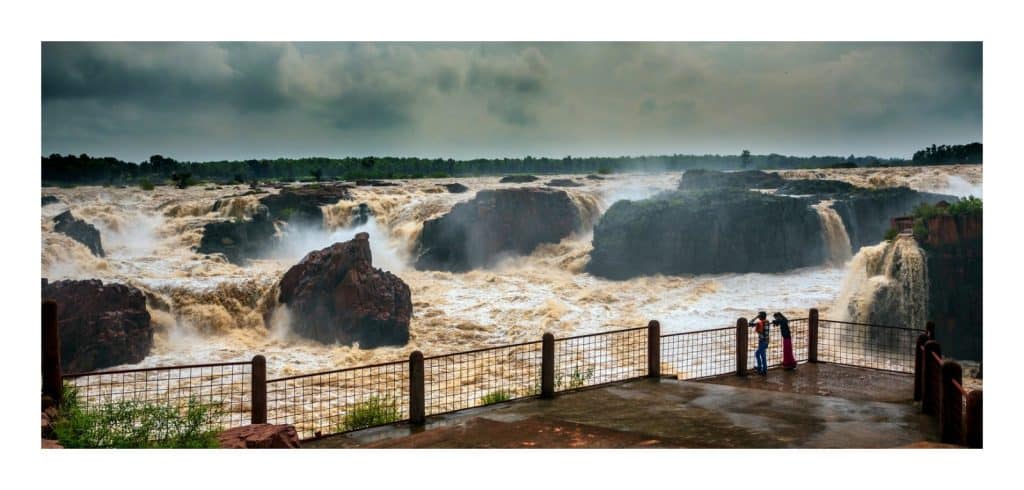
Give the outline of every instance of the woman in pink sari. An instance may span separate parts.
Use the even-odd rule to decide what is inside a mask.
[[[778,326],[783,340],[783,360],[782,365],[784,369],[791,370],[796,368],[797,364],[793,352],[791,333],[788,323],[788,319],[784,317],[781,313],[777,312],[773,314],[774,321],[771,323]]]

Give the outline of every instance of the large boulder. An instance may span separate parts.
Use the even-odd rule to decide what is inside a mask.
[[[472,200],[457,204],[445,215],[425,222],[417,243],[416,269],[462,271],[491,265],[503,255],[531,253],[536,246],[543,243],[556,243],[581,227],[582,219],[580,211],[566,191],[541,188],[518,188],[480,191]]]
[[[511,176],[506,176],[500,179],[498,183],[528,183],[533,182],[539,180],[538,177],[531,175],[509,175]]]
[[[350,345],[357,342],[361,348],[371,348],[384,345],[403,345],[408,342],[409,334],[408,330],[412,312],[411,294],[408,285],[395,275],[373,267],[368,233],[359,233],[352,241],[336,243],[322,250],[310,252],[301,262],[287,271],[279,283],[279,301],[290,309],[292,320],[292,331],[300,336],[326,343],[337,342]]]
[[[349,192],[350,186],[333,184],[317,184],[304,186],[283,188],[279,193],[269,195],[260,199],[260,203],[267,207],[270,218],[274,220],[285,221],[293,225],[303,225],[321,227],[323,223],[323,217],[321,206],[334,204],[341,200],[350,198]]]
[[[276,244],[275,238],[276,230],[274,224],[269,218],[269,213],[266,206],[259,205],[251,219],[240,219],[207,223],[204,228],[200,244],[196,251],[203,254],[221,253],[231,262],[237,264],[242,264],[248,259],[262,256]]]
[[[300,448],[300,442],[294,426],[285,424],[252,424],[244,426],[231,428],[220,432],[217,437],[220,448],[231,449],[283,449]]]
[[[555,187],[581,187],[585,185],[581,183],[570,179],[553,179],[548,182],[544,185]]]
[[[95,255],[99,257],[104,257],[105,255],[101,242],[100,233],[94,226],[84,221],[73,216],[69,209],[53,218],[54,223],[54,231],[62,233],[83,244]]]
[[[459,183],[450,183],[446,184],[441,184],[441,186],[445,188],[449,193],[462,193],[466,192],[470,189],[463,184]]]
[[[817,214],[805,200],[737,190],[728,192],[713,190],[701,192],[670,191],[646,200],[616,202],[602,217],[595,227],[591,259],[585,270],[595,275],[615,279],[658,274],[692,274],[741,272],[777,272],[824,263],[827,257],[821,223]]]
[[[688,170],[683,174],[678,187],[681,190],[698,190],[720,188],[761,189],[777,188],[783,184],[786,180],[777,174],[754,170],[727,172],[699,169]]]
[[[129,363],[138,363],[148,355],[153,344],[153,331],[144,294],[134,287],[113,283],[106,284],[95,280],[64,280],[47,284],[43,289],[43,299],[54,299],[58,305],[61,365],[64,372],[84,372]]]
[[[44,206],[51,204],[60,203],[59,199],[55,196],[51,195],[43,195],[41,198],[41,205]]]

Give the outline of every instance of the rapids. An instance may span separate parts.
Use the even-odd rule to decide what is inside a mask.
[[[589,257],[592,225],[611,204],[620,199],[642,199],[677,186],[678,172],[643,174],[616,174],[598,182],[571,175],[585,186],[566,189],[585,217],[585,228],[556,244],[541,245],[529,256],[506,258],[491,269],[457,273],[414,270],[410,265],[413,248],[424,221],[442,215],[458,202],[472,199],[479,190],[543,184],[498,184],[499,177],[409,180],[392,187],[359,187],[352,190],[353,200],[324,206],[324,229],[279,229],[282,244],[273,256],[241,266],[193,251],[200,241],[203,225],[215,220],[248,218],[264,194],[239,196],[248,190],[242,186],[199,186],[183,189],[161,186],[152,191],[112,187],[44,188],[44,194],[58,196],[62,202],[41,208],[42,276],[53,280],[94,278],[131,284],[145,291],[157,331],[153,353],[137,366],[149,366],[248,359],[257,353],[267,356],[270,377],[400,359],[415,349],[429,355],[538,339],[547,331],[563,336],[645,325],[651,319],[659,319],[665,333],[729,326],[759,310],[783,311],[791,318],[803,317],[810,306],[827,310],[840,293],[850,246],[833,254],[836,264],[775,274],[734,274],[695,276],[653,276],[613,282],[581,272]],[[369,233],[375,266],[392,271],[410,285],[414,307],[410,343],[405,347],[364,350],[347,346],[328,346],[290,336],[288,311],[276,303],[276,281],[308,252],[351,238],[363,230]],[[954,185],[980,188],[981,166],[898,169],[789,170],[780,173],[789,178],[831,178],[863,185],[905,185],[938,193]],[[72,213],[99,228],[107,258],[96,258],[81,244],[53,231],[52,217],[70,207]],[[351,228],[353,212],[365,202],[373,216],[364,224]],[[451,195],[437,184],[463,182],[470,191]]]

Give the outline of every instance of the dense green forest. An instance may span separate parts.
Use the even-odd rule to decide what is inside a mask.
[[[913,160],[847,156],[819,156],[803,157],[774,154],[755,155],[746,150],[738,155],[684,155],[621,157],[566,157],[559,159],[533,157],[465,160],[383,157],[312,158],[191,162],[155,155],[140,163],[126,162],[115,158],[51,154],[42,158],[42,185],[95,184],[106,185],[141,184],[145,186],[169,183],[184,186],[199,182],[237,183],[260,181],[302,181],[477,176],[521,173],[540,174],[571,173],[610,173],[636,171],[678,171],[695,168],[714,169],[756,168],[761,169],[890,166],[953,163],[981,163],[981,143],[934,146],[915,153]]]

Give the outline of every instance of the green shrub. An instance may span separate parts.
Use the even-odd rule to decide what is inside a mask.
[[[450,176],[448,173],[444,172],[434,172],[430,174],[427,176],[430,178],[449,178]]]
[[[140,180],[139,185],[142,190],[150,191],[154,189],[155,187],[153,183],[148,179],[144,178],[144,179]]]
[[[289,220],[291,216],[295,213],[295,208],[286,208],[281,210],[278,214],[278,218],[285,221]]]
[[[486,394],[480,398],[480,403],[483,405],[487,405],[507,401],[511,399],[510,393],[502,389],[498,389],[500,390],[493,391]]]
[[[914,220],[912,231],[914,237],[919,241],[923,241],[927,238],[928,234],[928,229],[923,219],[919,218]]]
[[[950,205],[948,209],[949,214],[954,216],[967,215],[980,215],[982,212],[982,200],[971,196],[967,198],[960,199]]]
[[[610,167],[602,165],[598,168],[597,173],[601,175],[607,175],[612,173],[612,169]]]
[[[889,241],[893,241],[891,240],[895,239],[898,234],[898,230],[894,228],[890,228],[885,232],[884,236],[884,240]]]
[[[371,396],[364,402],[355,405],[346,412],[339,427],[339,431],[348,431],[392,423],[399,420],[399,410],[394,400],[382,399],[376,396]]]
[[[555,380],[555,390],[559,389],[563,387],[566,389],[574,389],[584,387],[589,380],[593,379],[594,375],[594,368],[592,367],[585,370],[580,370],[579,366],[573,367],[573,372],[566,377],[563,373],[559,373]]]
[[[220,431],[218,423],[224,411],[219,404],[205,404],[190,398],[185,407],[174,407],[169,405],[129,400],[114,401],[94,407],[84,407],[80,402],[76,388],[65,385],[60,413],[54,424],[54,430],[61,445],[67,448],[218,448],[217,435]]]

